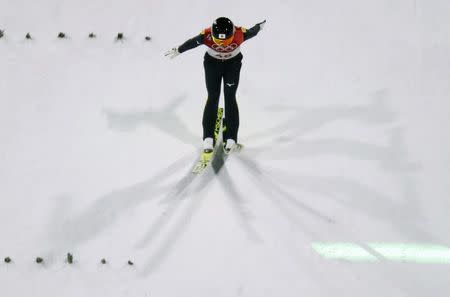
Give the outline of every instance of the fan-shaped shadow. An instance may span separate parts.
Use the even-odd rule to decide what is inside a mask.
[[[136,129],[139,125],[149,125],[181,141],[186,144],[189,144],[195,147],[198,145],[199,137],[189,131],[178,115],[175,113],[178,106],[180,106],[186,97],[184,95],[179,97],[175,98],[165,106],[162,110],[156,111],[151,110],[134,112],[119,112],[108,110],[104,110],[104,114],[106,115],[109,127],[114,130],[126,132]]]
[[[73,249],[78,245],[93,238],[98,235],[114,223],[128,210],[138,206],[142,203],[155,198],[167,192],[171,186],[162,186],[159,184],[169,177],[176,171],[185,166],[186,161],[190,156],[184,156],[174,162],[147,181],[141,182],[123,189],[115,190],[97,199],[93,204],[80,214],[75,215],[71,214],[70,207],[70,201],[64,199],[57,201],[57,205],[49,221],[47,231],[51,241],[52,250],[58,247],[69,247]]]
[[[304,108],[296,106],[288,106],[274,105],[266,107],[269,112],[288,112],[292,114],[283,122],[273,127],[266,128],[262,131],[249,135],[246,139],[247,142],[252,142],[261,139],[271,138],[270,143],[277,143],[285,141],[291,141],[307,133],[318,129],[325,125],[341,120],[353,120],[365,124],[385,124],[392,123],[395,118],[395,113],[389,109],[387,104],[388,94],[388,90],[384,89],[376,92],[372,97],[372,101],[368,104],[364,104],[357,106],[338,105],[314,108]]]

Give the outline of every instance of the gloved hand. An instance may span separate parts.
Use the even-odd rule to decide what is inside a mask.
[[[259,25],[260,29],[261,30],[262,30],[266,22],[266,20],[263,21],[259,23],[256,24]]]
[[[165,53],[164,55],[169,58],[172,59],[179,55],[180,54],[178,50],[178,47],[175,47]]]

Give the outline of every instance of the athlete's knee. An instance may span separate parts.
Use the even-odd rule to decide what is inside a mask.
[[[225,87],[224,89],[224,93],[225,99],[230,99],[235,100],[236,96],[237,88],[235,87]]]
[[[207,99],[210,104],[218,102],[216,103],[218,103],[220,95],[220,92],[210,92],[208,93],[208,97]]]

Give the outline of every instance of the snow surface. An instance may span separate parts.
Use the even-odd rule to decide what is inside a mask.
[[[11,257],[13,263],[0,262],[0,295],[5,297],[26,296],[168,296],[222,297],[373,296],[450,296],[450,265],[391,262],[378,255],[380,262],[357,262],[325,259],[311,248],[316,242],[350,242],[370,251],[369,242],[432,244],[450,246],[449,214],[450,140],[448,136],[450,85],[450,2],[446,0],[315,0],[246,1],[78,0],[0,0],[0,29],[6,29],[0,44],[0,258]],[[201,117],[206,96],[202,59],[206,48],[197,48],[168,61],[162,53],[195,35],[222,14],[247,27],[267,18],[265,30],[242,46],[244,58],[238,95],[241,116],[240,141],[245,147],[241,154],[232,155],[221,167],[198,177],[189,174],[201,147]],[[64,262],[67,252],[73,253],[75,261],[71,266]],[[119,31],[126,35],[123,43],[113,40]],[[63,40],[55,38],[61,30],[69,36]],[[33,262],[38,255],[45,259],[42,265]],[[87,39],[90,32],[98,34],[96,39]],[[33,41],[23,38],[30,31]],[[99,264],[104,257],[109,263]]]

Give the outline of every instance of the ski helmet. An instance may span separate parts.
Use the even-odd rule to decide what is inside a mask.
[[[226,40],[230,38],[234,35],[235,31],[235,29],[234,25],[231,20],[225,17],[220,17],[213,22],[212,29],[212,34],[213,38],[220,40]]]

